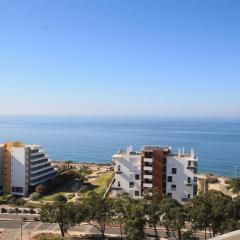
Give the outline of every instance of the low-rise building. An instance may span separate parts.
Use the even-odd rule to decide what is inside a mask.
[[[114,164],[115,178],[112,188],[116,193],[120,193],[127,192],[131,197],[136,198],[141,197],[145,192],[149,195],[167,196],[181,201],[185,201],[191,198],[196,194],[197,178],[196,176],[197,172],[197,162],[198,160],[193,150],[189,153],[185,153],[183,149],[178,151],[178,153],[173,153],[171,147],[147,146],[142,147],[141,151],[135,152],[131,146],[125,151],[122,150],[112,156],[112,160]]]
[[[20,142],[8,142],[0,145],[0,169],[1,173],[0,178],[0,187],[3,192],[7,192],[16,195],[23,196],[27,196],[29,192],[33,190],[36,185],[43,183],[49,180],[54,176],[55,172],[50,163],[48,157],[43,149],[41,145],[27,145]]]

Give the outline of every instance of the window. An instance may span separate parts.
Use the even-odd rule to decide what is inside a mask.
[[[121,171],[121,167],[122,166],[118,165],[118,170],[116,171],[120,172]]]
[[[133,188],[134,186],[134,182],[129,182],[129,188]]]
[[[135,196],[139,196],[139,191],[135,191]]]
[[[172,168],[172,174],[177,174],[177,168]]]
[[[121,187],[120,181],[118,181],[118,187]]]
[[[13,185],[12,190],[12,192],[21,193],[23,193],[23,188],[21,187],[14,187]]]
[[[168,182],[172,182],[172,176],[168,176]]]
[[[176,186],[177,185],[173,184],[172,183],[171,188],[173,191],[176,191]]]
[[[190,193],[189,195],[188,193],[188,199],[192,198],[191,197]]]
[[[167,197],[172,198],[172,193],[167,193]]]
[[[135,174],[135,180],[139,180],[140,179],[140,175],[139,174]]]
[[[191,161],[188,161],[188,165],[190,168],[191,164]]]
[[[153,153],[151,152],[145,152],[144,157],[147,158],[152,158],[153,157]]]
[[[188,183],[191,183],[191,179],[192,178],[188,177]]]

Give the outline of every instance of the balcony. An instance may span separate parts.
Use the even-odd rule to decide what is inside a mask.
[[[146,179],[151,179],[152,181],[153,177],[152,175],[143,175],[143,178]]]
[[[195,161],[189,161],[187,167],[187,169],[192,170],[196,169],[197,167],[197,162]]]
[[[40,151],[30,153],[31,157],[34,157],[41,154],[45,154],[46,153],[42,150],[38,150]]]
[[[43,177],[47,175],[54,174],[55,172],[55,170],[53,169],[48,169],[50,170],[43,173],[38,174],[40,175],[35,176],[31,176],[30,179],[32,181],[37,180],[39,178]]]
[[[144,162],[152,163],[153,161],[153,159],[151,158],[144,158]]]
[[[145,171],[152,171],[153,170],[152,166],[144,166],[143,169]]]
[[[143,187],[146,188],[152,188],[153,185],[150,183],[143,183]]]
[[[43,161],[42,161],[36,164],[31,164],[30,168],[31,166],[31,170],[32,169],[42,166],[47,165],[45,164],[49,164],[52,165],[48,162],[50,161],[45,160]]]
[[[31,163],[38,162],[38,161],[46,159],[48,162],[48,156],[46,155],[42,155],[44,156],[41,156],[37,158],[31,158],[30,161]]]
[[[37,169],[33,169],[31,170],[31,174],[36,174],[36,173],[44,171],[50,169],[48,170],[53,169],[51,166],[52,165],[48,165],[46,166],[45,166],[41,168]]]

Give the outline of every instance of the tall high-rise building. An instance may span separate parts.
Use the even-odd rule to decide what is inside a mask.
[[[38,145],[27,145],[20,142],[8,142],[0,145],[0,189],[4,192],[10,193],[14,195],[27,196],[30,191],[33,190],[36,185],[43,183],[49,180],[54,176],[55,172],[49,161],[48,157],[43,150],[42,146]]]
[[[193,197],[196,193],[197,179],[196,175],[197,171],[197,162],[198,160],[193,150],[189,153],[185,153],[184,149],[178,151],[178,153],[173,153],[171,147],[144,146],[140,152],[133,151],[133,147],[129,146],[126,151],[120,151],[114,155],[112,159],[114,164],[115,178],[112,187],[113,191],[118,193],[127,192],[132,197],[137,198],[143,196],[144,192],[151,196],[167,196],[181,201],[185,201]]]

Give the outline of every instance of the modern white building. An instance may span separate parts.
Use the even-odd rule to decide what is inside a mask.
[[[143,196],[143,194],[147,192],[150,197],[158,195],[159,197],[166,196],[182,201],[186,201],[191,198],[196,194],[197,178],[196,179],[197,169],[197,158],[193,150],[189,153],[185,153],[183,149],[178,151],[178,153],[173,153],[171,147],[145,146],[139,152],[135,152],[132,147],[128,147],[126,152],[122,150],[112,156],[112,160],[114,164],[115,178],[111,189],[117,193],[127,192],[132,197],[137,198]]]
[[[127,151],[120,151],[114,155],[113,156],[113,162],[115,163],[114,168],[115,175],[115,179],[112,187],[118,191],[123,192],[127,192],[132,197],[138,197],[142,194],[140,193],[141,185],[141,154],[138,152],[134,152],[131,146],[127,148]]]
[[[20,142],[8,142],[0,145],[0,164],[2,173],[0,182],[1,188],[4,192],[8,192],[14,195],[27,196],[30,191],[33,190],[36,185],[43,183],[49,180],[54,176],[55,172],[50,163],[48,157],[43,149],[41,145],[27,145]]]

